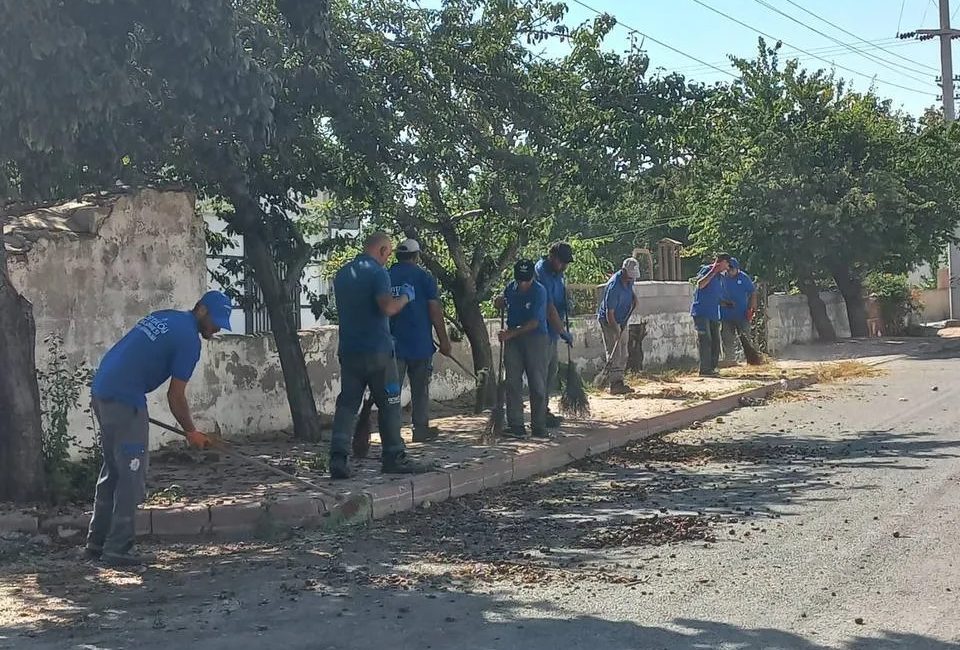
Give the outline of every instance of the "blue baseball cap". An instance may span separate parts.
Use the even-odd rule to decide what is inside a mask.
[[[738,269],[740,268],[740,264],[737,258],[733,257],[731,257],[729,261],[729,265],[731,268]]]
[[[215,291],[209,291],[203,295],[198,303],[206,307],[212,321],[222,330],[231,331],[230,318],[233,308],[232,300],[223,292]]]

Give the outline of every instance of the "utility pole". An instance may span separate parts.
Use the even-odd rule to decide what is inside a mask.
[[[941,77],[937,80],[941,83],[944,120],[950,122],[955,120],[955,98],[954,82],[959,80],[953,76],[952,53],[952,39],[960,36],[960,30],[952,29],[950,25],[950,0],[939,0],[939,30],[921,29],[909,33],[898,34],[898,38],[916,38],[920,40],[929,40],[936,37],[940,38]],[[960,319],[960,247],[952,244],[948,247],[949,285],[949,310],[951,319]]]

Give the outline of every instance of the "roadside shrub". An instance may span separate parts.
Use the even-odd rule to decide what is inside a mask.
[[[917,296],[910,286],[906,276],[886,273],[875,273],[868,276],[866,283],[866,287],[870,295],[877,302],[885,333],[894,336],[906,334],[908,317],[912,314],[920,311],[921,305]]]
[[[42,428],[42,449],[45,473],[50,496],[55,503],[64,503],[90,499],[99,473],[102,457],[98,444],[80,448],[79,460],[71,461],[70,453],[78,439],[68,431],[70,415],[80,407],[80,396],[84,388],[90,385],[93,373],[84,363],[70,365],[64,352],[62,338],[55,334],[44,339],[49,354],[46,367],[37,371],[41,402]],[[83,412],[90,415],[90,409],[86,408]]]

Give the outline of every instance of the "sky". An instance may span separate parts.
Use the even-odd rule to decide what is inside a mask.
[[[784,42],[782,58],[798,58],[807,69],[832,68],[856,90],[867,90],[872,83],[878,95],[893,100],[894,105],[916,115],[939,103],[940,90],[935,78],[940,74],[939,39],[921,41],[896,39],[897,34],[922,28],[935,29],[940,25],[936,0],[582,0],[583,4],[616,17],[619,24],[605,41],[609,49],[624,50],[632,38],[644,39],[636,31],[649,36],[643,42],[653,68],[682,72],[686,77],[707,83],[732,79],[724,71],[732,71],[727,54],[752,58],[756,53],[758,29]],[[565,23],[575,25],[594,18],[597,14],[573,0],[564,0],[570,9]],[[960,25],[960,0],[951,0],[952,26]],[[710,6],[751,27],[746,27],[710,10]],[[960,49],[960,40],[955,40],[955,51]],[[712,65],[707,67],[690,56]]]

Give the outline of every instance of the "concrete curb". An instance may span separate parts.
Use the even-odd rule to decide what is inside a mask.
[[[349,523],[364,523],[404,511],[492,488],[554,470],[586,457],[597,455],[621,446],[725,414],[752,400],[765,398],[779,390],[793,390],[814,384],[818,380],[813,375],[789,380],[780,380],[674,412],[630,422],[615,428],[584,434],[568,434],[538,448],[511,456],[479,461],[463,468],[433,472],[370,487],[362,492],[368,501],[363,513],[341,511],[341,504],[327,497],[315,494],[305,494],[269,501],[243,501],[214,505],[191,505],[167,508],[152,507],[140,509],[137,516],[137,535],[175,538],[205,536],[233,536],[249,534],[272,526],[338,528]],[[90,514],[72,517],[52,516],[13,512],[0,515],[0,532],[44,533],[63,538],[71,537],[86,530]]]

